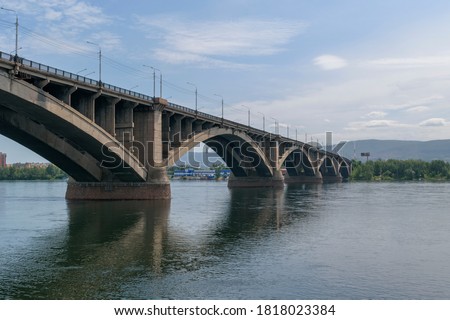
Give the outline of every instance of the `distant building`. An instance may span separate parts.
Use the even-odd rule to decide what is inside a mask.
[[[3,153],[0,152],[0,168],[5,168],[7,166],[6,163],[7,154]]]

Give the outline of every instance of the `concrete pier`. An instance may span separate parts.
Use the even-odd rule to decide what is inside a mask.
[[[244,177],[237,177],[232,174],[228,181],[228,187],[231,188],[268,188],[266,187],[273,188],[284,188],[284,180],[280,172],[272,177],[260,177],[256,176]]]
[[[286,175],[284,179],[285,183],[289,185],[290,184],[319,184],[323,183],[323,180],[321,176],[305,176],[307,175],[292,176]]]
[[[143,182],[81,182],[69,181],[67,186],[66,197],[67,200],[147,200],[170,199],[171,195],[170,184],[168,183],[157,182],[153,183]]]

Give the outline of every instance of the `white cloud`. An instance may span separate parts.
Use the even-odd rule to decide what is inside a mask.
[[[331,70],[340,69],[345,67],[348,65],[347,61],[342,58],[339,57],[334,55],[323,55],[316,57],[313,61],[313,63],[324,70]]]
[[[100,6],[93,5],[85,1],[79,0],[50,0],[46,1],[26,0],[16,0],[14,6],[22,16],[29,15],[34,17],[38,23],[34,26],[38,30],[46,30],[46,34],[51,34],[53,38],[66,38],[70,36],[72,38],[79,33],[83,31],[92,31],[93,28],[103,26],[112,23],[113,19],[103,11]]]
[[[406,109],[407,112],[414,113],[419,113],[424,112],[430,110],[430,108],[426,106],[416,106],[418,107],[413,107]]]
[[[368,64],[374,66],[378,66],[398,68],[412,68],[433,67],[437,67],[450,66],[450,55],[446,56],[427,56],[423,57],[393,58],[385,58],[368,61]]]
[[[366,116],[366,118],[384,118],[387,114],[386,112],[380,111],[373,111],[369,113]]]
[[[215,66],[220,66],[225,57],[254,56],[263,56],[272,55],[284,50],[285,45],[289,43],[291,39],[303,31],[305,27],[304,23],[293,21],[271,20],[257,20],[253,19],[229,21],[186,21],[169,17],[138,17],[138,22],[141,29],[147,33],[149,38],[162,41],[164,47],[156,50],[157,58],[170,56],[172,63],[215,61]],[[155,30],[160,34],[159,38],[154,38]],[[171,56],[166,53],[169,51],[174,52]],[[228,62],[222,65],[227,66]]]
[[[370,128],[383,127],[394,127],[405,126],[405,125],[398,122],[399,121],[391,120],[371,120],[365,123],[362,123],[362,127]]]
[[[446,120],[442,118],[430,118],[420,123],[420,126],[431,127],[437,127],[446,126]]]
[[[198,67],[203,68],[217,67],[222,68],[245,69],[249,68],[249,65],[230,62],[218,59],[211,58],[201,55],[192,53],[182,52],[165,49],[155,49],[154,54],[155,58],[159,60],[167,63],[176,64],[194,64]]]

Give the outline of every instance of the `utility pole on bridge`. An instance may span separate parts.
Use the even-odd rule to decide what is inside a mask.
[[[15,59],[17,59],[18,55],[18,49],[19,51],[18,44],[18,31],[19,25],[18,18],[18,14],[16,10],[6,8],[2,7],[0,7],[0,9],[7,11],[14,12],[16,16],[15,23]]]

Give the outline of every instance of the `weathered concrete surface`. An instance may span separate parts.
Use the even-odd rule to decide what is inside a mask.
[[[69,181],[67,186],[66,197],[67,200],[154,200],[171,199],[170,183],[157,183],[135,182],[98,182],[90,183]]]
[[[285,183],[288,184],[319,184],[323,183],[323,179],[320,175],[312,176],[301,175],[297,176],[292,176],[286,175],[284,179]]]
[[[244,177],[237,177],[232,174],[228,181],[228,187],[231,188],[268,188],[266,187],[275,188],[284,188],[284,184],[283,177],[280,172],[276,172],[275,176],[269,177],[260,177],[256,176]]]
[[[323,182],[326,183],[338,183],[343,181],[342,176],[340,175],[334,176],[330,176],[327,175],[323,176]]]
[[[74,109],[47,93],[32,85],[16,79],[11,79],[8,74],[0,71],[0,105],[15,112],[23,117],[40,124],[46,130],[64,138],[68,143],[82,148],[82,152],[87,152],[98,161],[100,167],[108,170],[122,181],[146,181],[147,171],[134,155],[104,129],[90,120]],[[56,165],[60,166],[55,155]],[[55,150],[55,154],[59,154],[59,150]]]

